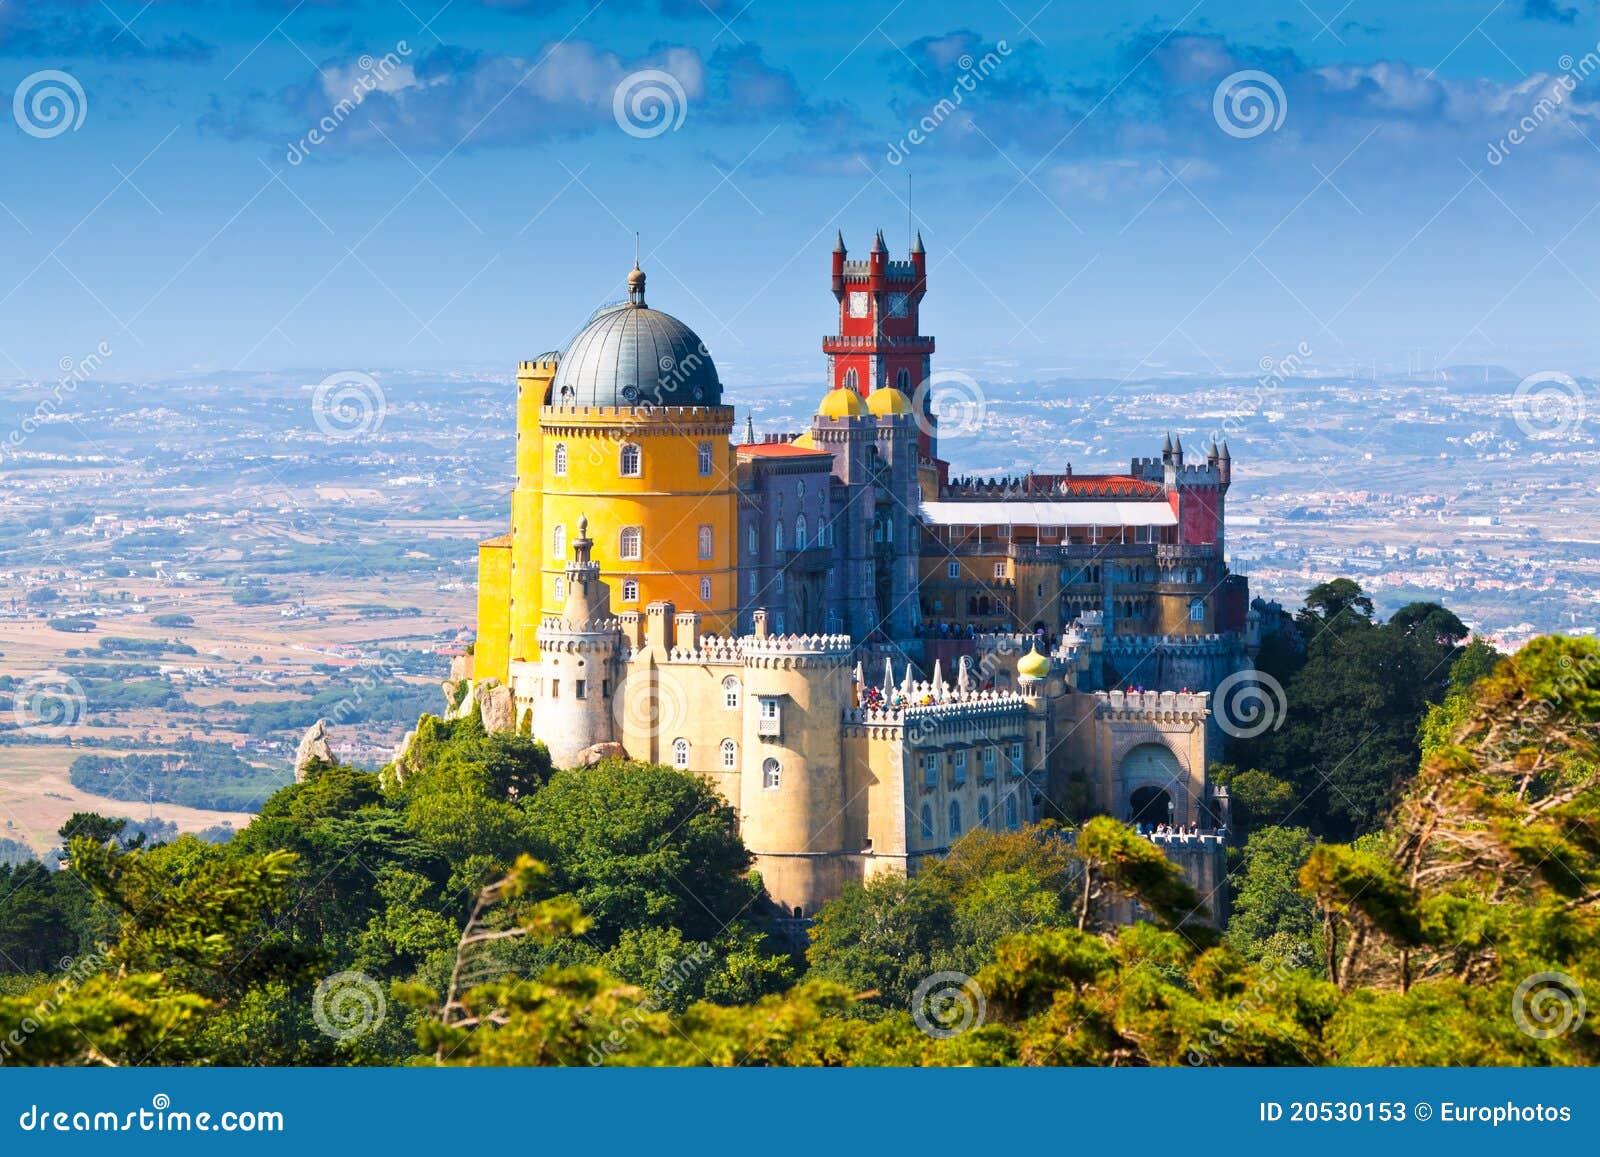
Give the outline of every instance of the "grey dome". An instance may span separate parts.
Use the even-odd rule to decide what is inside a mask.
[[[563,350],[551,395],[552,405],[638,406],[721,406],[721,386],[714,363],[700,338],[689,327],[671,315],[644,306],[644,275],[636,269],[630,278],[630,301],[599,311]]]

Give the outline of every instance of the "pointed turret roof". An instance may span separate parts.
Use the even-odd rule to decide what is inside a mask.
[[[836,232],[836,241],[833,252],[842,254],[847,252],[845,244],[842,237],[842,229]]]
[[[910,252],[913,254],[924,254],[925,252],[922,238],[919,229],[916,233]]]

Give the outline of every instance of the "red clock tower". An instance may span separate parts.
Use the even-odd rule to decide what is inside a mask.
[[[891,261],[883,234],[879,229],[867,261],[850,261],[840,232],[832,256],[832,288],[839,305],[838,333],[823,338],[823,350],[828,357],[830,386],[851,388],[864,397],[887,386],[902,390],[920,413],[919,451],[928,459],[936,457],[936,429],[927,388],[935,339],[919,334],[920,305],[926,291],[926,255],[919,231],[906,261]]]

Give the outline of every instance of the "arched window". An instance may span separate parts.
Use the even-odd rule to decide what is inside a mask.
[[[1191,622],[1203,622],[1205,617],[1205,605],[1203,599],[1199,598],[1191,599],[1189,606],[1189,618]]]
[[[698,472],[701,477],[710,477],[713,472],[713,452],[711,442],[700,442],[698,446]]]
[[[766,790],[777,790],[781,785],[781,771],[779,761],[775,758],[767,758],[763,764],[763,785]]]
[[[567,532],[564,524],[559,524],[554,527],[552,535],[552,542],[553,558],[565,558]]]
[[[1020,827],[1018,803],[1015,794],[1007,796],[1005,809],[1006,815],[1006,825],[1008,829],[1016,830]]]
[[[857,372],[854,368],[846,370],[844,378],[844,387],[853,390],[859,390],[859,380]]]
[[[736,710],[740,708],[741,702],[741,686],[737,677],[729,676],[722,681],[725,709]]]
[[[712,560],[714,556],[714,529],[712,525],[706,524],[698,526],[697,540],[698,558],[704,561]]]
[[[620,452],[620,474],[625,477],[635,477],[641,474],[641,452],[639,446],[635,444],[629,443],[623,445]]]
[[[798,498],[802,499],[805,497],[807,490],[805,481],[803,478],[799,480],[798,479],[796,493]]]
[[[672,751],[673,767],[680,769],[687,769],[689,762],[689,755],[690,749],[688,741],[683,738],[676,738],[672,744]]]
[[[641,527],[631,526],[621,529],[619,541],[619,555],[622,560],[639,560],[642,556],[642,536]]]
[[[753,558],[759,551],[759,537],[757,528],[752,524],[747,531],[747,543],[748,551]]]
[[[700,600],[704,602],[709,602],[712,598],[712,581],[708,578],[701,578],[699,585]]]
[[[925,841],[932,841],[935,837],[933,813],[931,805],[925,804],[921,807],[920,830],[921,839]]]
[[[908,369],[902,368],[897,372],[896,381],[896,386],[901,391],[909,394],[910,390],[910,373]]]
[[[568,470],[568,452],[564,443],[558,443],[554,449],[554,474],[558,477],[566,477]]]
[[[952,841],[960,837],[963,832],[960,800],[951,800],[949,804],[949,837]]]
[[[566,586],[564,578],[558,577],[554,583],[554,597],[557,602],[561,602],[565,600],[566,594]]]
[[[721,762],[722,768],[726,770],[736,769],[738,764],[738,750],[736,742],[731,738],[725,738],[720,744]]]
[[[622,584],[622,599],[624,603],[633,603],[637,602],[639,595],[639,588],[638,581],[633,579],[625,579]]]
[[[990,827],[991,815],[991,807],[987,795],[979,796],[977,813],[979,826],[985,828]]]
[[[774,525],[774,549],[778,552],[783,552],[785,548],[784,526],[781,522]]]
[[[808,537],[808,525],[804,514],[797,517],[795,525],[795,547],[796,551],[807,549]]]

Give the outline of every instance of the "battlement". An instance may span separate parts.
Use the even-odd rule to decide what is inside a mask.
[[[1230,652],[1237,644],[1237,636],[1211,633],[1194,635],[1111,635],[1106,637],[1106,646],[1115,651],[1134,651],[1145,652],[1159,649],[1221,654]]]
[[[877,705],[844,708],[842,717],[845,724],[885,726],[903,726],[909,722],[940,722],[1026,712],[1029,703],[1024,697],[1008,691],[986,690],[959,692],[947,688],[943,698],[937,698],[932,683],[915,683],[911,699],[907,701],[897,699]]]
[[[668,661],[672,663],[691,664],[735,665],[742,663],[743,653],[742,640],[734,637],[708,635],[700,637],[698,647],[674,646],[669,652]]]
[[[519,361],[518,366],[518,377],[552,375],[559,369],[560,351],[553,351],[535,359]]]
[[[918,279],[913,262],[888,260],[883,263],[883,276],[886,281],[912,283]],[[841,263],[842,273],[845,280],[851,283],[863,283],[870,280],[873,272],[870,260],[846,260]]]
[[[1188,693],[1166,691],[1134,692],[1095,692],[1097,717],[1129,719],[1146,719],[1203,721],[1207,717],[1209,694],[1204,692]]]
[[[743,636],[737,642],[744,656],[779,656],[830,655],[847,656],[854,650],[854,643],[850,635],[838,634],[813,634],[815,635]]]

